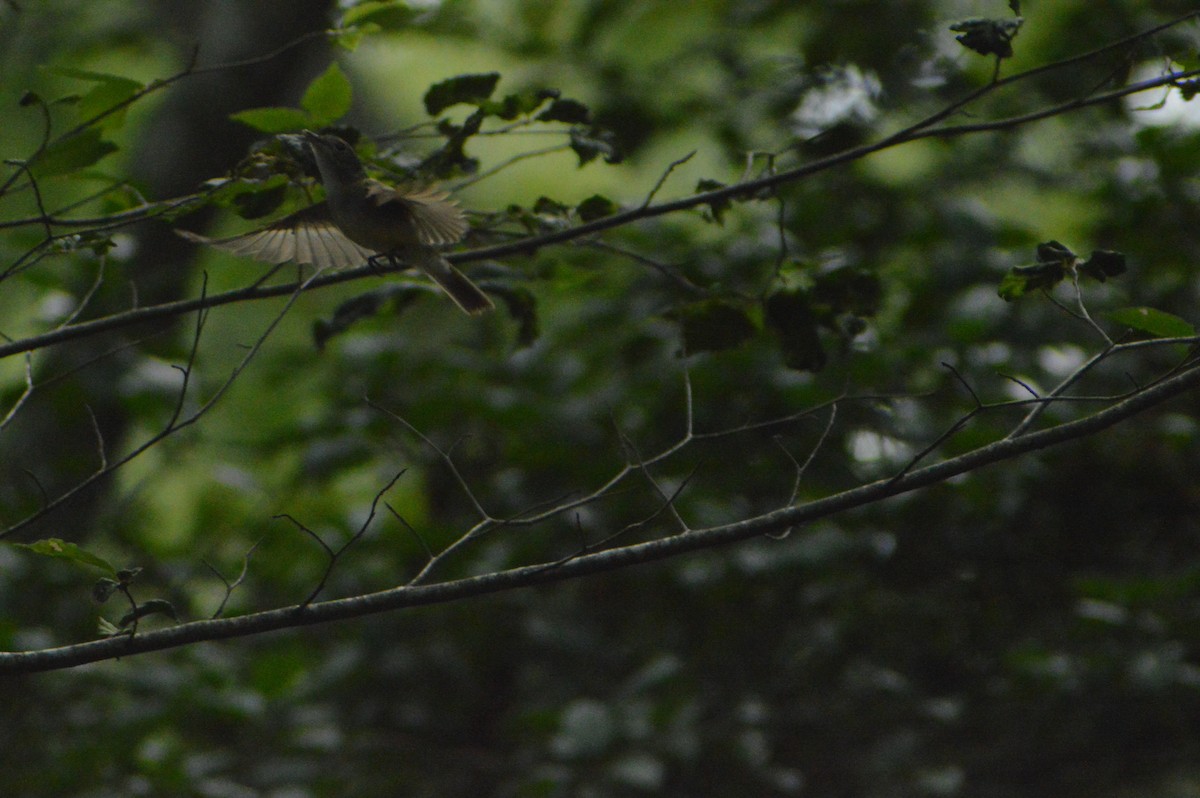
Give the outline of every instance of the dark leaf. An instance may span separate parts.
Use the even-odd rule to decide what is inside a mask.
[[[877,276],[872,272],[851,267],[842,267],[820,275],[815,279],[811,295],[812,304],[828,309],[833,315],[850,314],[859,317],[873,317],[878,311],[883,298],[882,286]]]
[[[803,371],[817,371],[825,366],[826,356],[819,339],[816,317],[811,308],[807,294],[802,290],[783,290],[771,294],[765,301],[765,316],[767,324],[777,333],[786,365],[791,368]]]
[[[110,578],[101,578],[93,585],[92,592],[93,599],[98,603],[104,603],[120,588],[120,583]]]
[[[1081,272],[1101,282],[1105,282],[1110,277],[1115,277],[1124,273],[1127,268],[1125,255],[1119,252],[1104,250],[1094,250],[1090,258],[1077,266]]]
[[[443,147],[431,154],[422,162],[420,170],[431,173],[439,177],[447,177],[454,174],[471,174],[478,170],[478,160],[465,154],[464,148],[467,140],[478,132],[487,115],[484,110],[478,109],[466,118],[461,126],[443,122],[438,129],[449,138]]]
[[[241,218],[254,219],[264,216],[276,210],[286,198],[288,193],[286,183],[268,188],[267,190],[238,193],[233,199],[233,205],[237,213]]]
[[[576,128],[570,132],[570,146],[578,157],[580,166],[587,164],[598,156],[602,156],[607,163],[612,164],[619,163],[623,157],[617,148],[615,136],[609,131],[594,128],[588,129]]]
[[[533,212],[539,214],[566,217],[570,210],[569,206],[544,196],[540,196],[536,201],[533,207]]]
[[[585,125],[590,123],[592,114],[590,108],[579,101],[563,98],[565,99],[555,99],[547,109],[537,116],[538,121],[557,122]]]
[[[617,212],[618,206],[608,198],[598,194],[590,197],[579,204],[576,209],[581,220],[585,222],[611,215]]]
[[[1072,265],[1077,256],[1066,246],[1055,240],[1037,244],[1036,251],[1036,259],[1038,264],[1058,263],[1067,266]]]
[[[737,347],[756,333],[757,327],[745,308],[720,299],[713,299],[686,305],[678,314],[682,329],[683,344],[685,354],[709,351],[717,351]]]
[[[709,210],[710,218],[719,224],[723,224],[723,215],[731,206],[731,200],[727,197],[722,199],[713,201],[709,203]],[[706,178],[698,181],[696,188],[696,193],[705,193],[724,188],[726,184],[718,181]]]
[[[494,285],[486,282],[482,283],[491,295],[499,297],[504,303],[511,317],[518,322],[517,343],[519,347],[527,347],[534,343],[540,333],[536,299],[531,292],[523,288],[513,288],[507,285]]]
[[[558,92],[554,90],[537,90],[508,95],[498,102],[489,102],[481,103],[480,107],[490,114],[505,120],[511,120],[531,113],[543,104],[547,98],[557,97]]]
[[[329,339],[344,332],[361,320],[375,316],[386,303],[392,302],[397,310],[403,308],[419,295],[427,292],[422,288],[410,285],[395,284],[358,295],[339,305],[330,319],[315,322],[313,328],[314,341],[317,348],[322,349]]]
[[[969,19],[950,26],[950,30],[961,33],[955,39],[965,47],[982,55],[995,55],[1001,58],[1007,58],[1013,55],[1011,41],[1017,34],[1023,22],[1023,18],[1018,17],[1010,20],[980,19]]]
[[[1033,291],[1051,288],[1066,277],[1067,269],[1062,261],[1036,264],[1032,266],[1014,267],[1003,279],[998,290],[999,295],[1007,301],[1015,300]]]
[[[460,75],[435,84],[425,94],[424,101],[427,113],[431,116],[436,116],[447,108],[461,103],[478,104],[490,98],[494,91],[501,77],[499,73],[489,73]]]
[[[165,615],[173,620],[177,620],[177,614],[172,604],[164,599],[153,599],[143,603],[124,615],[118,623],[118,627],[123,629],[129,626],[134,622],[150,615],[159,614]]]
[[[121,569],[116,572],[117,579],[123,584],[127,585],[133,582],[142,571],[142,567],[132,567],[130,568]]]

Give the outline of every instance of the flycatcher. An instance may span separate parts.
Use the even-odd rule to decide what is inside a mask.
[[[463,237],[469,226],[463,214],[447,193],[432,189],[394,188],[369,177],[351,145],[337,136],[317,134],[307,130],[302,133],[314,157],[325,189],[326,199],[281,219],[260,230],[224,239],[211,239],[186,231],[177,231],[185,238],[269,263],[293,262],[313,265],[321,269],[351,267],[380,256],[407,262],[421,270],[446,292],[465,313],[478,314],[494,308],[491,300],[467,277],[437,253],[436,247],[455,243]]]

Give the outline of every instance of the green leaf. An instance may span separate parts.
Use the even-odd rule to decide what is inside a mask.
[[[396,0],[368,0],[370,1],[361,3],[346,11],[341,20],[341,27],[345,28],[354,25],[375,15],[386,14],[391,14],[399,12],[411,17],[411,13],[407,3]]]
[[[102,558],[81,548],[76,544],[56,538],[41,540],[27,544],[18,543],[12,545],[45,556],[70,561],[82,566],[97,568],[110,574],[116,574],[116,568]]]
[[[92,82],[97,84],[80,98],[78,111],[83,119],[89,119],[110,110],[126,101],[145,88],[142,82],[123,76],[66,67],[49,67],[45,71],[65,77]],[[123,123],[125,114],[123,110],[106,116],[99,124],[103,127],[116,128]]]
[[[98,127],[91,127],[71,136],[53,142],[35,158],[29,162],[29,166],[35,177],[42,178],[49,176],[66,174],[92,165],[107,155],[118,150],[117,145],[101,139],[102,133]]]
[[[435,84],[425,93],[424,102],[427,113],[431,116],[436,116],[446,109],[460,103],[478,105],[491,97],[501,77],[496,71],[489,73],[460,75]]]
[[[301,100],[301,106],[310,116],[312,126],[317,127],[327,126],[343,116],[350,110],[352,99],[352,91],[350,83],[336,62],[332,62],[324,73],[312,81],[307,88]]]
[[[300,109],[281,107],[265,107],[245,110],[230,115],[231,119],[266,133],[275,134],[295,131],[315,125],[309,115]]]
[[[350,52],[354,52],[365,36],[379,31],[380,26],[373,22],[367,22],[360,25],[338,29],[332,33],[335,43],[342,48]]]
[[[690,355],[699,352],[724,350],[739,346],[757,332],[757,327],[745,308],[720,299],[713,299],[687,305],[679,312],[685,353]]]
[[[1180,317],[1149,307],[1128,307],[1107,312],[1105,316],[1114,322],[1139,331],[1147,333],[1155,337],[1169,338],[1178,337],[1191,337],[1196,335],[1195,327]]]
[[[783,290],[774,293],[767,297],[765,304],[765,316],[767,323],[777,333],[786,365],[791,368],[803,371],[819,371],[826,364],[826,355],[819,339],[816,317],[810,305],[807,293],[802,290]]]
[[[581,220],[585,222],[611,215],[618,211],[618,206],[611,200],[601,195],[597,194],[586,199],[577,206],[577,212]]]

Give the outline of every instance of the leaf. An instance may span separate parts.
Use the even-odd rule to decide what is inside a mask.
[[[816,318],[810,306],[807,294],[804,290],[783,290],[774,293],[767,297],[765,304],[765,316],[767,324],[777,333],[786,365],[791,368],[803,371],[819,371],[826,364],[826,356],[818,335]]]
[[[120,583],[110,578],[101,578],[93,585],[92,594],[93,599],[98,603],[104,603],[120,588]]]
[[[296,131],[313,125],[311,117],[300,109],[281,107],[264,107],[244,110],[230,115],[230,119],[249,126],[263,132],[273,134]]]
[[[337,45],[350,52],[354,52],[365,36],[380,31],[380,26],[373,22],[368,22],[363,24],[338,29],[330,33]]]
[[[424,288],[401,284],[392,284],[357,295],[339,305],[330,319],[318,319],[313,326],[313,336],[316,347],[322,350],[330,339],[346,331],[360,321],[377,315],[387,302],[392,302],[397,313],[418,296],[428,292]]]
[[[62,175],[90,166],[105,156],[118,150],[117,145],[101,139],[102,133],[98,127],[91,127],[71,136],[54,141],[36,157],[29,162],[29,167],[35,177],[42,178],[49,176]]]
[[[134,622],[150,615],[159,614],[165,614],[173,620],[177,620],[177,614],[172,604],[164,599],[152,599],[143,603],[124,615],[117,624],[119,628],[124,629]]]
[[[1089,259],[1078,266],[1081,272],[1101,282],[1105,282],[1110,277],[1119,276],[1127,270],[1125,254],[1119,252],[1104,250],[1095,250]]]
[[[25,549],[44,556],[70,561],[82,566],[93,567],[111,574],[116,574],[116,568],[102,558],[81,548],[76,544],[56,538],[42,540],[27,544],[18,543],[13,545],[19,548]]]
[[[554,100],[549,107],[537,116],[538,121],[559,122],[571,124],[590,124],[592,115],[589,107],[579,101],[564,98]]]
[[[1196,335],[1195,327],[1182,318],[1169,313],[1148,307],[1128,307],[1107,312],[1104,316],[1119,324],[1160,338],[1191,337]]]
[[[350,109],[352,101],[352,88],[347,78],[336,61],[331,63],[324,73],[312,81],[307,88],[301,100],[301,107],[309,113],[312,127],[323,127],[332,123],[346,114]]]
[[[711,219],[719,224],[723,224],[723,215],[731,206],[731,200],[728,198],[709,202],[709,214]],[[696,194],[711,192],[725,187],[726,184],[716,180],[705,178],[698,181],[695,191]]]
[[[611,200],[601,195],[597,194],[586,199],[577,206],[577,212],[581,220],[586,222],[612,215],[618,210],[618,206]]]
[[[490,98],[500,79],[500,74],[496,72],[489,73],[460,75],[435,84],[425,93],[424,102],[427,113],[431,116],[436,116],[446,109],[460,103],[472,104],[476,105]]]
[[[510,316],[518,322],[517,343],[519,347],[528,347],[535,342],[540,333],[539,320],[537,312],[537,303],[534,294],[525,288],[515,288],[505,285],[488,285],[489,293],[499,297],[504,302]]]
[[[125,102],[145,88],[144,84],[138,81],[124,76],[67,67],[47,67],[45,71],[61,76],[91,82],[97,85],[78,99],[78,112],[83,119],[90,119],[111,110]],[[119,128],[124,120],[125,114],[123,109],[106,116],[97,123],[101,128]]]
[[[713,299],[687,305],[679,313],[685,354],[709,351],[718,351],[737,347],[757,333],[757,326],[744,308],[721,299]]]
[[[606,163],[613,164],[619,163],[623,158],[616,145],[615,136],[609,131],[594,128],[589,130],[573,129],[570,133],[570,146],[579,158],[579,165],[582,166],[593,160],[598,156],[603,156]]]
[[[354,25],[375,15],[401,13],[411,17],[411,12],[407,3],[396,0],[371,0],[358,4],[346,11],[341,20],[340,27],[345,28]]]
[[[949,30],[961,33],[955,39],[965,47],[982,55],[995,55],[1002,59],[1013,56],[1011,41],[1017,34],[1024,21],[1020,16],[1010,20],[984,19],[971,19],[950,25]]]
[[[882,302],[883,294],[882,286],[877,275],[868,271],[852,267],[841,267],[815,277],[811,298],[813,304],[822,306],[834,315],[849,314],[859,317],[872,317],[877,313]]]
[[[1050,262],[1031,266],[1015,267],[1003,278],[997,293],[1008,302],[1025,296],[1029,292],[1052,287],[1065,278],[1067,273],[1066,267],[1061,262]]]
[[[1068,247],[1055,240],[1037,244],[1035,252],[1038,264],[1060,263],[1066,266],[1073,264],[1077,257]]]
[[[498,102],[489,101],[480,103],[479,107],[490,115],[506,120],[511,120],[521,116],[530,114],[544,103],[546,99],[559,96],[557,90],[542,90],[522,92],[508,95]]]
[[[569,206],[545,196],[539,196],[532,209],[534,213],[553,216],[566,217],[569,211]]]
[[[233,197],[232,204],[239,217],[246,219],[257,219],[273,212],[281,205],[288,195],[287,184],[283,183],[262,190],[242,192]]]

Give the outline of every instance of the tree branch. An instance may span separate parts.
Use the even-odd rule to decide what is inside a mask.
[[[366,595],[256,613],[234,618],[197,621],[127,637],[107,639],[50,649],[0,654],[0,673],[34,672],[68,668],[96,661],[303,626],[362,617],[405,608],[445,603],[540,584],[552,583],[651,562],[751,539],[933,485],[1006,460],[1091,435],[1200,386],[1200,367],[1194,366],[1107,408],[1080,419],[1013,438],[1005,438],[956,457],[908,473],[900,477],[883,479],[804,504],[780,509],[745,520],[576,557],[563,563],[538,564],[437,584],[400,587]]]

